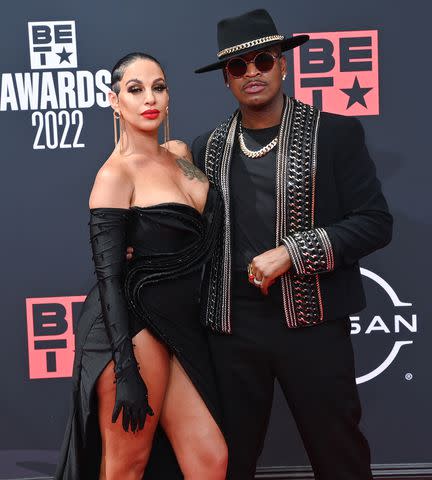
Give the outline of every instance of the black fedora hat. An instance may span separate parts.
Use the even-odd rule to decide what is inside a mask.
[[[294,37],[287,38],[279,34],[273,21],[269,13],[263,9],[257,9],[236,17],[231,17],[221,20],[217,26],[217,31],[219,51],[217,55],[219,59],[219,61],[195,70],[195,73],[202,73],[222,68],[228,59],[253,51],[279,44],[282,51],[290,50],[304,43],[309,39],[309,35],[301,35]]]

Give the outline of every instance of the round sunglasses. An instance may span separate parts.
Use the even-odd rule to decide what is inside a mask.
[[[280,58],[280,55],[274,55],[269,52],[259,52],[251,61],[247,61],[240,57],[236,57],[229,60],[225,66],[226,70],[232,77],[237,78],[244,76],[247,71],[248,65],[250,63],[254,63],[256,69],[263,73],[270,71],[273,67],[277,59]]]

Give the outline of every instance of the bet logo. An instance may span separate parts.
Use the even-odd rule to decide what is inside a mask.
[[[412,303],[402,301],[389,283],[377,274],[362,267],[361,272],[367,292],[368,307],[358,315],[351,316],[351,333],[356,357],[357,385],[374,379],[390,368],[394,371],[398,366],[396,359],[402,358],[407,359],[406,352],[407,346],[413,345],[418,328],[418,319]],[[405,376],[405,369],[400,375]]]
[[[30,57],[31,69],[48,69],[77,68],[77,53],[75,27],[75,21],[45,21],[43,22],[28,22],[28,29]]]
[[[366,31],[357,31],[308,33],[310,40],[294,51],[294,83],[295,97],[305,103],[313,105],[323,111],[346,115],[358,116],[363,115],[379,115],[378,39],[378,33],[376,29]]]
[[[75,347],[75,326],[82,305],[85,300],[86,296],[72,296],[68,297],[26,298],[27,327],[29,366],[29,379],[69,377],[72,375]]]

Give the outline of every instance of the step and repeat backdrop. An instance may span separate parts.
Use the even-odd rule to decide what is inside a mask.
[[[219,19],[261,7],[269,9],[282,35],[309,33],[311,41],[287,56],[289,69],[286,93],[329,112],[359,116],[366,131],[367,141],[395,219],[394,242],[361,262],[369,307],[351,317],[352,335],[357,361],[357,379],[363,406],[362,427],[370,442],[375,469],[418,471],[422,468],[432,472],[431,415],[432,390],[430,369],[432,332],[430,282],[430,184],[432,170],[430,160],[430,88],[431,80],[429,24],[423,1],[348,2],[335,0],[300,2],[265,1],[159,2],[128,1],[62,2],[43,0],[35,2],[6,2],[0,22],[0,127],[2,158],[0,183],[1,254],[0,439],[0,479],[51,478],[68,413],[76,321],[87,291],[94,281],[88,237],[88,196],[95,174],[114,147],[112,113],[107,100],[111,67],[121,56],[132,51],[145,51],[159,58],[168,75],[172,135],[188,142],[218,124],[236,107],[219,71],[197,76],[192,70],[216,60],[216,24]],[[260,479],[270,472],[296,472],[309,463],[287,406],[277,387],[272,418],[260,466]]]

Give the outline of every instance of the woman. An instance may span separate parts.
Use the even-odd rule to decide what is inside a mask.
[[[159,146],[158,127],[167,116],[169,98],[165,75],[158,61],[147,54],[133,52],[122,59],[113,67],[110,100],[114,113],[114,123],[120,119],[120,139],[111,155],[98,172],[90,197],[90,235],[98,282],[88,296],[83,309],[76,338],[76,352],[74,369],[73,410],[68,426],[56,475],[57,479],[137,480],[142,478],[148,462],[156,427],[160,422],[173,448],[183,476],[187,479],[221,480],[225,478],[227,459],[226,445],[220,430],[213,374],[204,331],[199,322],[199,291],[202,266],[210,254],[220,219],[220,203],[214,192],[210,191],[205,175],[191,163],[190,154],[185,144],[175,141]],[[167,460],[154,452],[151,473],[147,471],[145,478],[172,479],[167,473]],[[126,263],[126,248],[129,244],[134,250],[134,260]]]

